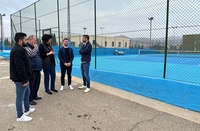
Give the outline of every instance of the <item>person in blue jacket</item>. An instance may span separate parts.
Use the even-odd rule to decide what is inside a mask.
[[[74,57],[73,49],[68,46],[68,40],[69,39],[65,38],[63,40],[63,47],[59,49],[58,57],[60,61],[61,75],[61,86],[60,91],[63,91],[65,84],[65,75],[67,70],[68,81],[68,85],[69,89],[71,89],[72,91],[73,88],[71,84],[71,79],[72,79],[71,75],[72,71],[72,65],[74,64],[72,64]]]
[[[42,99],[42,98],[38,96],[38,92],[40,84],[41,77],[41,73],[40,72],[42,69],[42,62],[41,58],[39,54],[37,43],[37,39],[36,36],[32,35],[31,34],[28,38],[28,43],[27,47],[25,47],[26,50],[29,57],[30,61],[31,68],[33,72],[33,75],[29,82],[30,82],[30,95],[29,97],[30,105],[34,105],[38,104],[33,100],[38,100]]]
[[[83,81],[83,85],[79,87],[79,89],[83,89],[85,88],[84,92],[86,93],[90,91],[90,83],[89,70],[91,59],[92,48],[92,44],[89,41],[89,36],[87,35],[83,35],[82,39],[83,45],[81,49],[80,48],[79,52],[81,55],[81,70]]]

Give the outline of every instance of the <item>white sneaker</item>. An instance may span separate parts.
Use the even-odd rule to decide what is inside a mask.
[[[90,88],[86,88],[84,91],[84,93],[86,93],[90,91]]]
[[[35,108],[30,108],[29,111],[25,112],[24,115],[26,115],[26,116],[35,111]]]
[[[87,86],[83,85],[78,88],[80,89],[85,89],[86,87]]]
[[[60,91],[63,91],[64,90],[64,86],[61,86]]]
[[[21,122],[25,122],[33,120],[32,119],[32,117],[26,116],[24,113],[21,117],[16,119],[16,121]]]
[[[69,87],[72,91],[73,89],[72,85],[69,85]]]

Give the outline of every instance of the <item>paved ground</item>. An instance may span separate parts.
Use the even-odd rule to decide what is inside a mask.
[[[89,93],[86,94],[82,92],[84,91],[77,88],[81,85],[81,79],[73,77],[73,82],[74,90],[65,89],[63,92],[53,93],[53,95],[49,95],[44,92],[43,81],[43,76],[39,92],[39,96],[41,96],[43,100],[36,101],[39,103],[35,106],[36,111],[30,115],[34,119],[30,122],[24,123],[16,122],[15,95],[15,86],[9,79],[9,61],[1,59],[0,62],[0,109],[0,130],[3,131],[96,131],[166,131],[200,131],[200,117],[199,113],[190,111],[176,107],[154,100],[150,99],[104,85],[93,82],[91,83],[92,89]],[[60,74],[57,74],[56,85],[58,90],[60,86]]]

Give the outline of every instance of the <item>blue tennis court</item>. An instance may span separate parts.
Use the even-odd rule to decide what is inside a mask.
[[[113,55],[105,56],[101,55],[96,57],[96,69],[98,70],[102,70],[120,73],[132,74],[142,76],[147,76],[154,77],[163,78],[164,66],[164,55],[162,54],[144,54],[140,55],[136,54],[134,55]],[[168,53],[167,58],[166,79],[176,80],[179,81],[193,83],[200,84],[200,55],[198,54],[169,54]],[[74,67],[80,67],[80,55],[76,53],[75,52],[75,57],[73,63]],[[5,52],[0,52],[0,55],[8,59],[9,57],[9,51]],[[95,65],[95,58],[93,55],[91,62],[91,69],[94,69]],[[60,71],[59,67],[58,63],[57,66],[57,71]],[[58,58],[57,62],[59,62]]]
[[[97,70],[102,70],[115,72],[120,73],[135,74],[133,75],[147,76],[154,77],[163,78],[164,66],[164,56],[162,55],[156,55],[158,56],[152,55],[124,55],[120,56],[101,56],[97,57],[97,64],[96,66]],[[195,83],[200,83],[200,59],[199,55],[187,55],[183,56],[177,55],[176,56],[168,55],[167,59],[166,78],[166,79],[170,79],[179,81]],[[76,56],[74,59],[73,65],[79,67],[80,67],[80,57]],[[95,62],[95,57],[92,57],[91,68],[94,69],[95,65],[94,60]]]

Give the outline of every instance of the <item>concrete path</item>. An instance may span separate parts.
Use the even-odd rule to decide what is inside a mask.
[[[88,93],[83,93],[83,90],[78,89],[82,82],[80,78],[73,77],[73,84],[74,90],[70,90],[67,88],[63,91],[49,95],[44,92],[43,78],[42,76],[39,94],[43,99],[37,101],[37,105],[32,107],[36,108],[36,111],[29,116],[34,117],[32,121],[24,123],[16,122],[15,93],[15,86],[9,78],[9,61],[1,59],[0,62],[0,123],[0,130],[3,131],[200,131],[200,113],[190,111],[170,105],[166,104],[162,102],[147,98],[98,83],[92,82],[91,83],[92,90]],[[57,72],[56,89],[60,89],[60,74]]]

